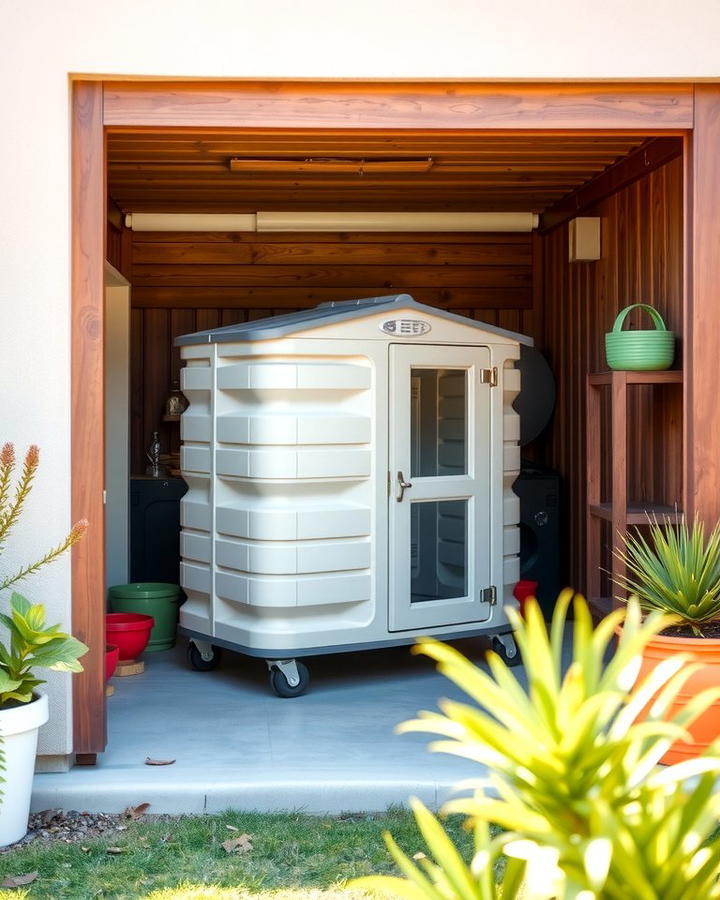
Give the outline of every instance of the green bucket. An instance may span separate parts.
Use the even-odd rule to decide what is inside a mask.
[[[605,335],[605,342],[607,362],[610,369],[632,371],[655,371],[668,369],[673,363],[675,338],[673,332],[668,330],[660,313],[650,305],[638,303],[627,307],[619,313],[614,323],[613,330]],[[651,317],[655,326],[654,330],[638,330],[622,331],[623,324],[630,311],[636,308],[646,310]]]
[[[109,587],[109,599],[112,612],[123,613],[138,613],[153,616],[155,624],[150,633],[150,639],[145,652],[161,651],[172,648],[175,644],[180,590],[178,585],[166,583],[133,583]]]

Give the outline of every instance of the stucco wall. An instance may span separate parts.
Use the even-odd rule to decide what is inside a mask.
[[[202,77],[544,79],[714,79],[720,76],[717,36],[720,31],[720,4],[715,0],[607,0],[603,3],[523,0],[510,5],[491,0],[366,0],[361,4],[344,0],[318,0],[310,5],[290,0],[261,4],[230,0],[171,0],[108,2],[104,0],[33,0],[29,3],[0,0],[0,73],[2,77],[0,168],[2,207],[0,217],[1,440],[13,440],[22,447],[34,441],[43,447],[42,470],[22,528],[3,558],[3,569],[57,539],[70,524],[69,395],[69,167],[68,74],[73,73],[116,75]],[[68,622],[70,595],[69,562],[66,558],[26,585],[28,596],[46,601],[53,619]],[[51,681],[52,719],[40,738],[42,753],[70,752],[69,680],[59,677]]]

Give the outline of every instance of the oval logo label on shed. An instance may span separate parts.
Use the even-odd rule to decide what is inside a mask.
[[[432,326],[428,322],[418,319],[397,318],[385,320],[379,325],[380,330],[386,334],[401,337],[415,337],[424,335],[430,332]]]

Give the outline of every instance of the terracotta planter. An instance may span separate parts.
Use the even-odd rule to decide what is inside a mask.
[[[648,674],[661,662],[673,654],[681,652],[689,654],[694,662],[702,664],[702,668],[687,680],[671,709],[671,716],[680,711],[690,699],[708,687],[714,687],[720,683],[720,638],[700,638],[656,636],[649,643],[643,652],[643,660],[638,679],[642,679]],[[720,735],[720,700],[716,700],[689,728],[692,738],[690,743],[678,742],[672,746],[662,759],[663,763],[672,764],[698,756],[708,745]]]

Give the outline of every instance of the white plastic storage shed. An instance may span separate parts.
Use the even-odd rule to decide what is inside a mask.
[[[180,612],[181,630],[190,637],[190,662],[197,668],[213,668],[222,646],[267,660],[274,689],[284,697],[302,693],[308,683],[308,668],[296,659],[317,654],[411,643],[421,634],[449,638],[492,633],[496,649],[509,659],[518,657],[504,610],[518,579],[519,503],[511,488],[520,468],[519,417],[512,406],[520,388],[519,345],[533,343],[527,337],[420,304],[403,294],[321,305],[310,310],[179,337],[183,361],[182,388],[190,404],[182,419],[181,468],[189,489],[182,501],[181,580],[188,597]]]

